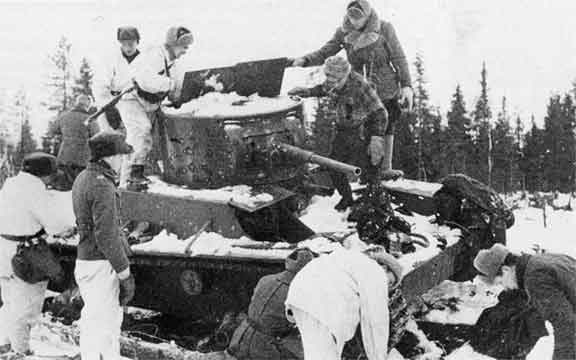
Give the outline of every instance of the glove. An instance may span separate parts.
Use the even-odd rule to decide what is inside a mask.
[[[306,59],[304,57],[301,57],[297,58],[289,59],[289,66],[296,67],[304,67],[306,63]]]
[[[370,142],[368,150],[372,165],[376,165],[380,164],[383,158],[384,154],[384,141],[383,137],[379,136],[372,136]]]
[[[129,277],[123,280],[120,280],[120,290],[119,297],[120,305],[123,306],[127,305],[132,299],[134,297],[135,289],[135,280],[132,274],[130,274]]]
[[[309,97],[310,95],[310,89],[309,89],[305,87],[296,87],[288,91],[288,95],[293,96],[305,97]]]
[[[414,93],[411,87],[402,87],[400,91],[400,96],[399,100],[400,106],[408,111],[412,111]]]

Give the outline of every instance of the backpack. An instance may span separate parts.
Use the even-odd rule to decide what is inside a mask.
[[[514,217],[513,213],[495,190],[473,178],[463,174],[452,174],[441,180],[442,188],[434,194],[434,200],[437,210],[437,218],[442,222],[454,222],[464,226],[469,226],[479,221],[483,222],[494,229],[509,229],[514,223]]]

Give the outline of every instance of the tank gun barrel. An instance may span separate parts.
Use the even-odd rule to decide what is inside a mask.
[[[354,166],[319,155],[311,151],[305,150],[298,147],[282,143],[275,143],[274,145],[281,151],[289,155],[302,161],[316,164],[340,172],[357,176],[361,175],[361,168]]]

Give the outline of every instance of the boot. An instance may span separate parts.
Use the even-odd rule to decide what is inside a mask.
[[[404,176],[403,171],[394,169],[392,169],[393,146],[394,142],[394,135],[385,135],[384,138],[384,145],[383,166],[381,174],[382,180],[386,181],[387,180],[395,180]]]
[[[331,179],[334,186],[342,198],[334,208],[340,212],[344,211],[353,204],[353,200],[351,187],[346,176],[346,175],[339,173],[331,172]]]
[[[130,175],[128,179],[127,190],[131,191],[142,192],[147,191],[150,180],[144,176],[144,169],[145,169],[144,165],[132,165],[130,169]]]

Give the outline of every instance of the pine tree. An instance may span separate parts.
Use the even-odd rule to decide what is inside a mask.
[[[510,124],[506,101],[506,97],[503,97],[501,109],[497,117],[497,121],[493,133],[493,186],[497,191],[507,193],[513,191],[514,157],[515,152],[514,145],[514,135]]]
[[[59,41],[54,54],[49,56],[49,60],[54,70],[49,75],[49,81],[47,85],[52,91],[48,102],[45,104],[49,110],[54,111],[58,114],[71,108],[73,104],[73,97],[72,64],[70,56],[71,45],[66,37],[62,37]]]
[[[75,84],[73,88],[74,98],[78,95],[82,94],[86,95],[93,96],[92,89],[93,76],[93,71],[87,59],[86,58],[82,58],[79,70],[79,76],[75,80]]]
[[[439,112],[431,107],[429,103],[429,94],[427,88],[427,82],[425,72],[424,59],[421,53],[417,53],[414,65],[416,71],[415,86],[415,106],[416,126],[414,135],[417,149],[417,179],[423,181],[437,180],[446,174],[447,170],[442,157],[447,153],[443,141],[443,130],[441,124],[441,116]]]
[[[464,173],[473,176],[473,173],[469,171],[469,162],[472,158],[473,144],[471,134],[471,121],[467,114],[466,106],[460,85],[457,85],[455,92],[452,97],[451,107],[447,114],[448,127],[446,131],[447,163],[449,173]]]
[[[27,94],[23,91],[19,91],[14,98],[13,105],[19,120],[20,128],[19,140],[17,145],[14,150],[13,157],[14,164],[19,167],[25,155],[37,150],[37,145],[32,133],[30,122],[30,113],[31,107],[28,100]]]
[[[525,185],[527,190],[531,192],[542,191],[545,186],[544,165],[546,149],[544,141],[544,131],[538,128],[533,115],[532,114],[531,123],[532,123],[530,131],[526,134],[522,152],[523,154],[522,161],[520,165],[522,171],[525,177]]]
[[[473,114],[473,132],[475,148],[475,160],[474,158],[475,173],[474,177],[490,185],[492,180],[492,131],[491,122],[492,114],[489,105],[487,77],[487,72],[485,63],[483,63],[481,74],[481,92],[476,104]]]

